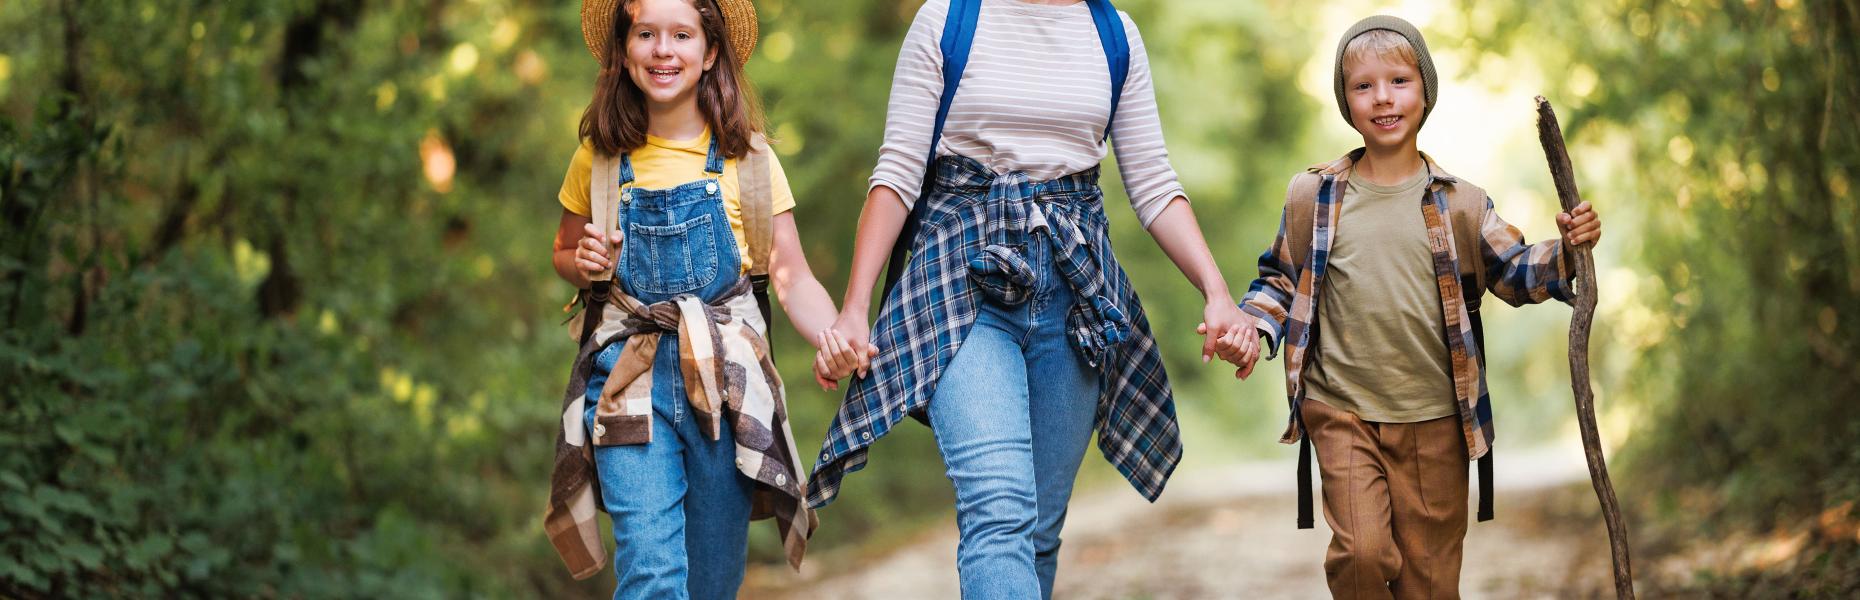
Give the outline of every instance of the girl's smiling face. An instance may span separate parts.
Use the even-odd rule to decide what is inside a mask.
[[[1425,93],[1418,67],[1391,54],[1371,53],[1358,60],[1346,60],[1345,75],[1345,92],[1353,127],[1362,134],[1366,147],[1377,148],[1400,148],[1414,144],[1426,104]]]
[[[652,112],[676,108],[688,104],[695,107],[696,90],[703,75],[716,62],[716,49],[704,34],[701,15],[690,0],[633,0],[627,7],[634,21],[626,34],[625,68],[631,79],[644,94]]]

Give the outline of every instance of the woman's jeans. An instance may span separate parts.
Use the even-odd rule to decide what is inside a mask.
[[[958,564],[963,598],[1051,598],[1061,532],[1074,480],[1093,430],[1100,386],[1098,373],[1081,358],[1065,335],[1065,318],[1075,295],[1054,268],[1049,243],[1029,243],[1024,255],[1038,273],[1033,296],[1016,306],[1005,306],[978,293],[979,314],[957,354],[941,377],[929,407],[930,422],[956,494],[959,531]]]

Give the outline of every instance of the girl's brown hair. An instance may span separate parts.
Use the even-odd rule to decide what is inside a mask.
[[[625,67],[630,30],[634,22],[637,2],[628,0],[615,13],[592,100],[582,116],[578,133],[599,153],[610,156],[638,148],[645,144],[648,124],[644,93],[632,80]],[[701,28],[710,52],[715,52],[715,64],[701,74],[697,89],[698,108],[718,143],[720,152],[727,158],[741,158],[749,153],[751,136],[764,128],[753,90],[748,85],[731,47],[722,15],[714,0],[690,0],[700,14]]]

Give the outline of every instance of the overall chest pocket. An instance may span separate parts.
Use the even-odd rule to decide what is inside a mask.
[[[694,291],[707,285],[716,278],[720,258],[717,248],[718,241],[711,214],[700,214],[694,218],[678,223],[662,226],[628,223],[626,238],[623,250],[626,273],[633,285],[642,292],[654,294],[676,294]]]

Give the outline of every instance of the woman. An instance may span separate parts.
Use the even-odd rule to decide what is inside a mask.
[[[849,365],[826,356],[816,362],[819,374],[833,379],[856,366],[859,373],[830,431],[809,487],[809,502],[819,508],[834,499],[843,474],[864,467],[867,447],[909,414],[929,420],[956,493],[960,539],[958,563],[964,597],[1050,597],[1065,510],[1086,444],[1095,428],[1104,454],[1146,498],[1158,496],[1181,454],[1171,392],[1143,311],[1110,247],[1097,176],[1107,134],[1117,141],[1118,164],[1137,215],[1168,256],[1205,297],[1203,362],[1219,349],[1224,358],[1257,344],[1212,258],[1167,157],[1143,45],[1135,25],[1105,2],[984,0],[976,11],[968,0],[931,0],[921,9],[905,39],[894,78],[884,142],[859,224],[851,276],[835,331],[873,354],[869,365]],[[868,300],[881,263],[912,213],[921,219],[900,284],[885,297],[875,335],[867,328]],[[946,96],[945,76],[953,70],[961,91]],[[949,49],[943,30],[957,22]]]

